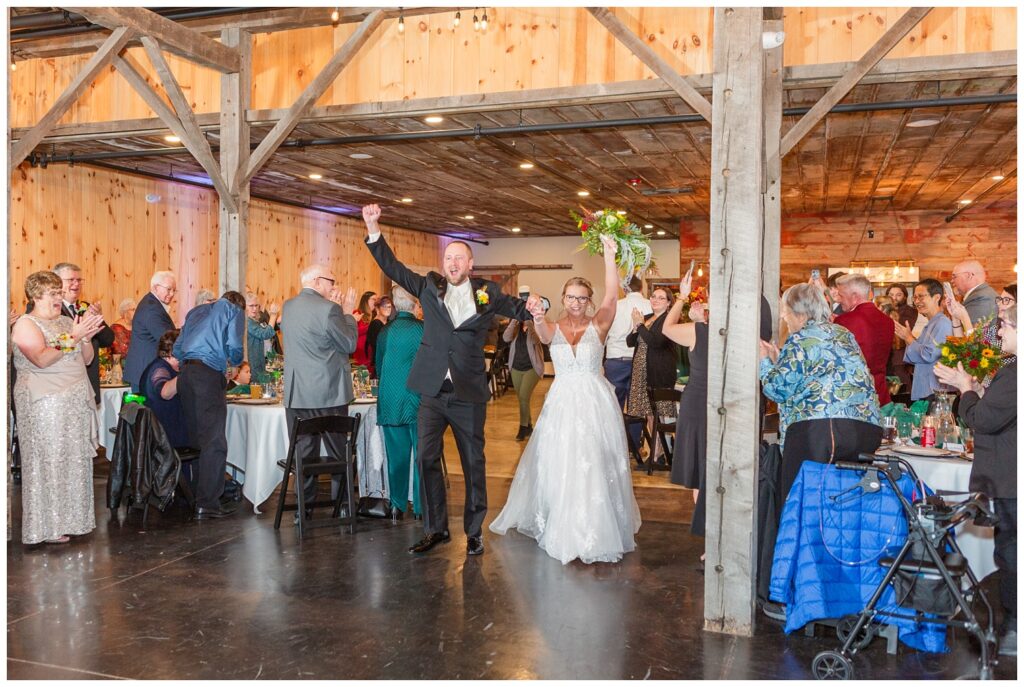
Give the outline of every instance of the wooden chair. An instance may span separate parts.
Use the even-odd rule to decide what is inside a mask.
[[[677,417],[673,417],[666,422],[658,413],[658,403],[673,402],[678,412],[678,404],[681,398],[681,392],[674,388],[658,388],[648,387],[648,396],[650,405],[655,416],[654,433],[650,440],[650,451],[646,465],[648,474],[652,474],[655,469],[668,470],[671,466]],[[656,462],[654,458],[656,452],[655,447],[660,444],[664,454],[664,462]],[[668,441],[672,436],[672,443]]]
[[[286,459],[277,462],[285,472],[280,492],[274,524],[274,530],[280,529],[283,511],[298,511],[299,538],[303,538],[305,528],[337,526],[343,498],[347,493],[349,500],[347,521],[350,533],[354,533],[357,508],[353,494],[354,470],[356,458],[356,444],[361,416],[326,415],[320,417],[297,419],[290,431],[290,443]],[[300,437],[315,437],[318,447],[327,434],[344,436],[343,455],[340,460],[330,456],[320,456],[316,462],[309,462],[302,456],[296,454],[296,440]],[[305,478],[322,474],[345,474],[344,488],[339,488],[337,496],[334,500],[316,500],[306,503],[303,486]],[[333,505],[330,518],[314,521],[307,512],[318,506]],[[286,504],[286,496],[293,473],[297,484],[297,498],[295,504]]]

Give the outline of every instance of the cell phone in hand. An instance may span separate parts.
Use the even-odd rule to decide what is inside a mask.
[[[691,277],[695,265],[695,261],[692,259],[688,270],[685,276],[687,279]]]
[[[818,269],[812,269],[811,272],[811,279],[814,280],[819,280],[820,278],[820,270]]]
[[[943,281],[943,287],[945,292],[951,300],[954,299],[954,293],[951,284],[947,281]]]

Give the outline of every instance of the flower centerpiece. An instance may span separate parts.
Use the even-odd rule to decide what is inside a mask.
[[[608,209],[591,212],[583,208],[583,215],[570,210],[570,215],[575,221],[584,241],[579,250],[586,249],[590,255],[603,255],[601,235],[608,235],[617,242],[616,264],[624,272],[622,283],[625,289],[633,276],[639,276],[649,269],[654,268],[651,251],[649,236],[643,233],[638,226],[615,212]]]
[[[949,367],[956,368],[958,363],[962,364],[965,371],[980,382],[992,375],[1001,367],[1001,347],[997,337],[992,334],[994,328],[988,326],[987,321],[978,324],[970,334],[962,337],[948,337],[940,350],[941,355],[940,362]]]

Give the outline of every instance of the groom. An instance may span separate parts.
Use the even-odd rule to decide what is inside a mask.
[[[466,489],[464,519],[468,555],[478,555],[484,552],[481,535],[487,508],[484,445],[484,425],[490,392],[487,384],[483,353],[485,336],[495,313],[523,321],[532,319],[529,309],[538,307],[539,296],[531,296],[529,303],[502,293],[496,282],[469,277],[473,264],[472,250],[465,242],[454,241],[444,249],[442,274],[431,272],[425,276],[414,273],[398,261],[380,233],[379,222],[381,211],[378,205],[367,205],[361,209],[368,232],[367,245],[375,260],[386,275],[419,299],[424,315],[423,338],[407,381],[407,387],[421,396],[418,414],[418,456],[425,537],[409,549],[409,553],[423,553],[450,539],[445,486],[441,465],[444,432],[448,426],[452,427],[463,469]]]

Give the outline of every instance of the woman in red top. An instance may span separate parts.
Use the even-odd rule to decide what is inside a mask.
[[[115,336],[114,342],[111,347],[111,352],[116,355],[126,355],[129,347],[131,335],[131,323],[135,312],[136,306],[135,301],[129,298],[122,301],[118,307],[120,318],[110,326]]]
[[[372,291],[367,291],[361,296],[357,310],[353,314],[357,321],[358,336],[356,349],[351,358],[355,364],[370,368],[370,359],[366,353],[366,338],[371,323],[374,317],[378,296]]]

